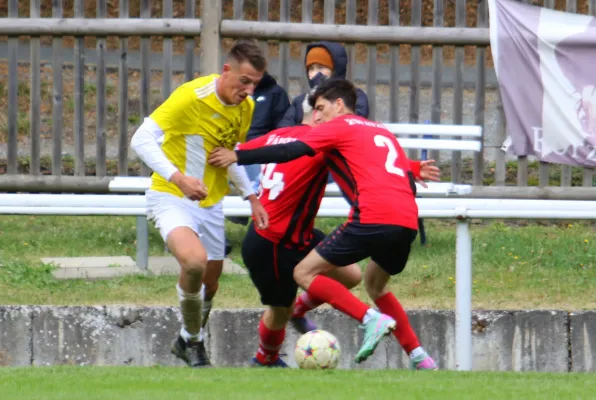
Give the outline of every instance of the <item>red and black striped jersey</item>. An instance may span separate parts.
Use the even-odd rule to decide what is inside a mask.
[[[324,194],[329,172],[323,152],[312,157],[304,156],[290,162],[277,164],[273,163],[262,165],[259,192],[259,198],[269,217],[269,228],[264,230],[255,228],[260,235],[273,242],[298,247],[303,247],[308,245],[312,239],[315,218]],[[239,150],[248,150],[264,146],[286,143],[298,140],[312,128],[306,125],[299,125],[275,130],[263,136],[238,145]]]

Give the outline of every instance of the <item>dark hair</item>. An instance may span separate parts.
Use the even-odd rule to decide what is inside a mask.
[[[317,98],[321,97],[329,101],[334,101],[340,98],[342,99],[346,107],[351,111],[355,110],[357,95],[355,86],[348,80],[341,78],[331,78],[326,80],[317,87],[313,94],[309,95],[309,103],[314,109]]]
[[[248,62],[259,72],[265,71],[267,66],[267,62],[259,46],[255,41],[248,39],[242,39],[235,42],[233,46],[230,50],[227,56],[228,60],[232,59],[239,63]]]

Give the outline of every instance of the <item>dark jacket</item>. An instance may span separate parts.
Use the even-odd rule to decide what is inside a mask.
[[[334,62],[333,77],[345,78],[347,70],[348,60],[347,54],[345,49],[341,44],[327,41],[322,41],[307,45],[306,54],[314,47],[324,47],[330,54]],[[305,94],[302,94],[293,99],[292,103],[277,126],[278,128],[298,125],[302,123],[303,113],[302,104],[304,100]],[[369,113],[368,99],[365,93],[361,90],[357,88],[357,100],[355,113],[360,116],[367,118]]]
[[[263,77],[255,89],[253,96],[255,106],[251,126],[247,135],[247,141],[264,135],[275,129],[277,125],[284,115],[290,105],[289,98],[285,90],[277,84],[276,80],[266,72]]]

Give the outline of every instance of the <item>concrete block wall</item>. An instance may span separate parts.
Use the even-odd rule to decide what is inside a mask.
[[[0,365],[20,366],[29,365],[153,365],[184,366],[170,354],[170,345],[180,329],[180,316],[177,307],[99,306],[94,307],[0,306]],[[473,317],[473,369],[503,371],[596,372],[596,342],[591,333],[596,331],[596,311],[576,312],[541,310],[498,311],[475,311]],[[217,366],[247,366],[258,345],[257,328],[262,309],[242,309],[238,310],[213,310],[209,320],[207,345],[212,361]],[[393,337],[386,339],[366,363],[356,364],[352,361],[362,339],[362,333],[356,322],[334,310],[322,308],[312,315],[320,327],[336,335],[342,348],[339,369],[369,369],[408,368],[408,359]],[[455,314],[451,311],[416,310],[408,313],[412,324],[425,348],[434,356],[441,369],[455,369]],[[293,350],[299,334],[289,327],[282,351],[290,365],[295,366]]]

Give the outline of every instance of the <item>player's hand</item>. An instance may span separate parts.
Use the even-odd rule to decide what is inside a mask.
[[[434,165],[435,160],[420,161],[420,179],[416,180],[424,187],[426,188],[429,186],[423,181],[427,180],[432,181],[436,181],[436,182],[440,181],[440,169]]]
[[[256,195],[249,195],[248,199],[251,205],[252,212],[256,227],[259,229],[267,229],[269,225],[268,214],[259,200]]]
[[[208,159],[208,163],[213,166],[222,168],[226,168],[233,163],[237,162],[237,157],[235,151],[220,147],[216,147],[218,148],[213,149],[209,155]]]
[[[208,189],[200,179],[194,177],[186,176],[179,172],[176,172],[170,180],[183,192],[185,196],[191,200],[195,201],[199,200],[203,200],[207,197],[208,193]]]

